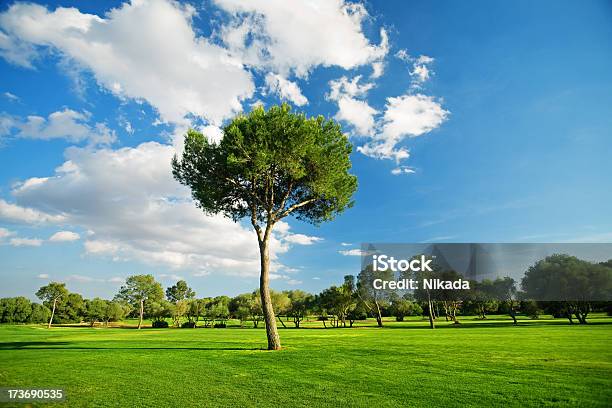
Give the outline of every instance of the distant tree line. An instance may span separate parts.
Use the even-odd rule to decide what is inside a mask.
[[[472,281],[470,290],[435,289],[427,290],[422,288],[407,293],[386,289],[375,290],[373,286],[374,279],[394,280],[391,272],[374,272],[371,267],[365,268],[357,276],[347,275],[341,285],[330,287],[315,295],[300,290],[270,291],[270,298],[281,326],[300,328],[304,320],[319,320],[325,328],[353,327],[356,321],[374,318],[379,326],[383,326],[383,317],[394,317],[398,322],[409,316],[421,316],[429,321],[432,329],[440,318],[458,324],[461,315],[477,315],[481,320],[492,314],[506,314],[517,324],[517,315],[521,314],[535,319],[543,313],[585,324],[591,311],[606,311],[612,315],[612,301],[591,301],[591,299],[609,299],[612,292],[612,260],[600,263],[591,263],[565,254],[555,254],[539,261],[527,270],[518,290],[516,281],[508,277],[492,280]],[[0,323],[43,323],[52,324],[87,323],[91,325],[122,321],[126,318],[138,318],[138,328],[142,327],[143,319],[151,319],[153,327],[167,327],[171,324],[176,327],[190,328],[201,327],[225,327],[229,318],[238,320],[241,326],[250,325],[257,328],[264,319],[259,290],[232,297],[224,296],[197,298],[194,290],[183,279],[164,290],[151,274],[129,276],[112,301],[99,298],[85,299],[80,294],[69,292],[64,283],[52,282],[40,288],[36,294],[43,304],[32,302],[24,297],[0,298]],[[435,278],[452,281],[462,278],[457,272],[433,267],[433,271],[409,276],[416,279]]]

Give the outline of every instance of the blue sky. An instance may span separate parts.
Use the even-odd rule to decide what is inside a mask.
[[[0,275],[2,296],[29,295],[48,280],[66,281],[69,288],[89,296],[111,297],[129,274],[152,273],[166,286],[181,276],[202,296],[242,293],[257,287],[256,243],[247,226],[199,214],[169,174],[169,156],[180,150],[183,131],[191,125],[213,137],[229,117],[260,102],[267,106],[284,100],[310,115],[322,114],[340,120],[355,146],[352,169],[360,181],[355,206],[332,222],[316,228],[290,219],[276,234],[273,288],[318,291],[359,270],[358,248],[362,242],[612,242],[612,188],[612,7],[609,2],[533,1],[415,2],[386,1],[361,3],[325,2],[314,9],[304,3],[255,5],[239,0],[208,1],[182,5],[163,1],[104,4],[104,9],[82,1],[35,4],[11,2],[0,7]]]

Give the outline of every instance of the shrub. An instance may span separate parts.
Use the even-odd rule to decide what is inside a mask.
[[[168,328],[169,326],[167,321],[163,320],[157,320],[152,322],[152,327],[155,328]]]
[[[215,325],[214,323],[214,328],[226,328],[226,324],[224,323],[216,323]]]
[[[189,322],[189,321],[181,324],[181,328],[192,328],[196,327],[196,323],[194,322]]]

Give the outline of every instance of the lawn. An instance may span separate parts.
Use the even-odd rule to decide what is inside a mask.
[[[362,327],[339,329],[280,329],[284,350],[277,352],[264,351],[265,333],[263,329],[242,328],[211,329],[147,329],[139,330],[115,328],[57,327],[49,330],[41,326],[0,326],[0,386],[65,388],[68,406],[250,406],[389,406],[610,406],[612,402],[612,319],[600,317],[585,326],[566,324],[564,320],[523,321],[515,328],[505,317],[482,322],[466,318],[459,328],[441,321],[434,331],[427,328],[427,323],[419,320],[389,324],[386,328]]]

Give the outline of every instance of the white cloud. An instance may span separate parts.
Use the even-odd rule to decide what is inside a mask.
[[[415,170],[407,166],[399,166],[391,170],[392,175],[411,174],[415,173]]]
[[[370,82],[360,84],[362,76],[358,75],[350,80],[345,76],[329,81],[330,91],[326,96],[329,100],[337,100],[345,96],[352,97],[359,97],[364,96],[374,87],[374,83]]]
[[[354,244],[350,243],[343,242],[339,245],[344,246],[351,246]]]
[[[12,102],[17,102],[21,99],[19,97],[10,92],[7,91],[3,93],[3,96],[7,99]]]
[[[126,280],[124,278],[118,277],[112,277],[108,279],[107,282],[112,283],[122,283]]]
[[[57,8],[53,12],[42,6],[26,3],[14,3],[0,17],[0,54],[7,60],[26,67],[33,67],[38,49],[46,46],[57,51],[63,58],[73,61],[75,65],[90,70],[100,85],[119,97],[145,100],[157,109],[164,121],[183,124],[185,116],[191,114],[218,123],[242,109],[241,101],[252,95],[254,87],[250,73],[244,70],[240,62],[223,48],[196,34],[192,26],[195,10],[192,6],[166,0],[142,1],[134,0],[110,11],[104,17],[83,13],[75,8]]]
[[[33,211],[44,210],[48,217],[58,217],[58,224],[69,224],[91,232],[84,243],[85,252],[91,256],[101,256],[117,261],[134,261],[176,269],[255,276],[259,273],[259,256],[256,237],[252,229],[220,216],[207,216],[192,203],[188,190],[172,178],[170,163],[175,150],[173,146],[151,142],[133,148],[127,147],[116,150],[105,149],[97,150],[73,147],[66,150],[66,160],[51,177],[30,179],[16,185],[11,192],[16,204],[6,204],[17,209]],[[302,245],[316,242],[319,238],[291,233],[289,224],[280,222],[272,239],[271,246],[272,269],[282,268],[277,256],[289,250],[291,245]]]
[[[13,232],[5,228],[0,227],[0,240],[1,240],[10,236],[13,235]]]
[[[291,279],[289,279],[285,282],[289,285],[299,285],[303,283],[301,280]]]
[[[265,78],[266,85],[271,92],[278,94],[281,99],[291,101],[297,106],[302,106],[308,103],[307,98],[302,94],[298,85],[294,82],[288,80],[277,74],[268,73]]]
[[[366,252],[361,250],[362,249],[354,248],[356,249],[339,250],[338,253],[345,256],[360,256],[368,254]]]
[[[74,232],[70,231],[58,231],[49,238],[50,243],[51,242],[70,242],[75,241],[80,239],[80,235]]]
[[[2,219],[13,222],[36,223],[58,223],[62,222],[67,218],[62,214],[58,214],[52,215],[35,209],[23,207],[15,204],[11,204],[0,198],[0,219]]]
[[[200,129],[200,130],[204,136],[206,136],[209,141],[213,143],[219,143],[223,137],[223,130],[220,128],[216,126],[212,125],[207,125]]]
[[[71,274],[73,275],[69,275],[66,279],[68,281],[74,281],[82,283],[98,282],[103,283],[101,282],[105,282],[105,279],[92,277],[90,276],[83,275],[77,274]]]
[[[314,277],[311,279],[316,280],[320,280],[320,277]]]
[[[37,275],[37,278],[42,279],[49,279],[49,274],[41,274]]]
[[[394,55],[399,59],[412,65],[412,69],[409,73],[412,78],[411,88],[419,88],[431,77],[432,73],[430,66],[434,61],[434,58],[426,55],[421,55],[418,57],[413,57],[408,54],[407,50],[401,49]]]
[[[394,56],[399,59],[405,62],[409,62],[411,58],[406,49],[401,49],[397,51]]]
[[[411,86],[414,88],[420,88],[426,81],[430,79],[432,72],[430,66],[434,62],[433,58],[425,55],[421,55],[413,61],[412,70],[410,73],[413,79]]]
[[[293,243],[301,245],[311,245],[318,242],[322,241],[322,238],[313,236],[309,236],[302,234],[290,234],[285,237],[285,240],[288,242]]]
[[[267,66],[285,76],[292,71],[299,77],[306,77],[315,66],[336,66],[349,69],[381,60],[388,52],[388,38],[385,30],[380,30],[381,40],[379,45],[371,44],[362,31],[362,22],[369,17],[363,4],[345,2],[344,0],[313,0],[306,2],[290,2],[283,0],[256,1],[242,0],[214,0],[217,5],[231,14],[232,22],[221,29],[221,38],[234,54],[239,55],[247,64],[260,67]]]
[[[167,274],[163,273],[161,274],[157,274],[158,278],[162,279],[176,281],[183,280],[185,279],[181,276],[176,274]]]
[[[438,127],[447,119],[449,112],[443,109],[440,102],[432,97],[419,94],[406,94],[401,96],[387,98],[381,131],[366,144],[357,148],[363,154],[380,159],[394,159],[397,163],[409,157],[409,151],[404,147],[397,147],[406,137],[416,137],[429,132]]]
[[[41,246],[42,242],[44,242],[40,239],[34,238],[16,238],[18,237],[10,239],[10,245],[14,246],[15,247],[27,246],[36,247]]]
[[[371,135],[374,129],[375,123],[375,115],[379,113],[365,101],[355,98],[365,96],[369,90],[373,88],[373,83],[368,83],[360,84],[361,76],[359,75],[350,80],[345,76],[329,82],[330,88],[330,92],[326,95],[327,99],[337,101],[338,105],[338,111],[335,116],[336,120],[346,122],[352,126],[357,134],[362,135]]]
[[[373,131],[375,124],[374,116],[379,112],[367,104],[367,102],[348,97],[341,97],[338,102],[338,107],[339,109],[335,116],[335,119],[346,122],[353,126],[357,134],[362,135],[370,135]]]
[[[10,133],[15,128],[17,137],[31,139],[49,140],[56,139],[65,139],[73,143],[78,143],[83,141],[87,141],[89,145],[108,145],[116,141],[116,137],[115,132],[111,130],[103,123],[97,123],[92,125],[88,124],[91,116],[88,112],[79,112],[69,109],[65,109],[51,113],[47,118],[35,115],[31,115],[24,119],[4,115],[5,120],[6,134]]]
[[[415,65],[411,74],[413,76],[414,76],[417,83],[422,83],[428,80],[430,76],[430,72],[426,65]]]
[[[384,61],[379,61],[372,63],[372,73],[369,78],[376,79],[382,76],[384,72],[385,66],[385,65]]]

